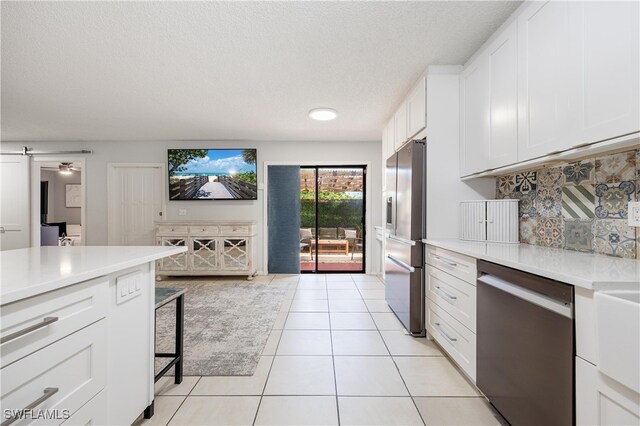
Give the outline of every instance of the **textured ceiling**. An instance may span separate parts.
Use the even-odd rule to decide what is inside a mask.
[[[515,9],[519,2],[58,2],[1,2],[1,136],[3,140],[106,140],[233,139],[274,140],[378,140],[383,124],[428,64],[463,64]],[[334,122],[314,122],[306,115],[311,108],[328,106],[340,113]]]

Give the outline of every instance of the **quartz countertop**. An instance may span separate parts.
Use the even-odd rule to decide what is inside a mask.
[[[584,253],[573,251],[522,244],[509,244],[476,242],[453,239],[423,239],[424,244],[449,250],[475,258],[484,260],[527,272],[576,286],[594,290],[615,289],[640,289],[640,260],[625,259],[598,254]]]
[[[53,247],[38,247],[5,251],[0,252],[0,305],[5,305],[23,299],[118,271],[186,251],[186,247],[132,246],[79,246]]]

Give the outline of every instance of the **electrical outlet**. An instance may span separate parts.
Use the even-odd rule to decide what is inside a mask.
[[[181,216],[186,216],[187,214],[187,210],[183,208],[182,208],[178,210],[178,215]]]
[[[634,227],[640,227],[640,201],[635,202],[630,202],[628,205],[628,225]]]

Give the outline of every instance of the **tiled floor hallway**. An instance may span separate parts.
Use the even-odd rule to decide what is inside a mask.
[[[171,377],[166,377],[156,384],[156,413],[152,420],[143,424],[198,425],[387,425],[495,425],[500,423],[484,400],[434,344],[424,339],[407,336],[384,300],[384,285],[375,277],[365,275],[316,275],[255,277],[260,280],[288,287],[287,297],[282,305],[254,376],[214,377],[186,377],[181,385],[174,385]]]

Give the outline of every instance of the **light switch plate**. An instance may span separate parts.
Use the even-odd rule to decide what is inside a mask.
[[[640,227],[640,200],[635,202],[629,202],[628,207],[628,225],[634,227]]]
[[[142,276],[138,271],[133,273],[122,276],[116,278],[116,304],[120,304],[125,302],[141,294],[141,286]]]
[[[187,210],[183,208],[182,208],[178,210],[178,215],[181,216],[186,216],[187,214]]]

